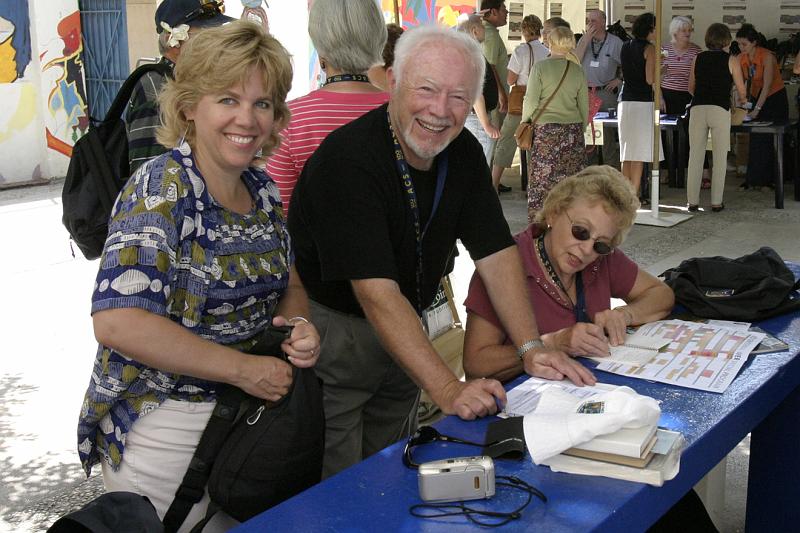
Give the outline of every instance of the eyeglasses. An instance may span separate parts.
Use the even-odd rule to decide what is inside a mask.
[[[199,7],[189,13],[183,18],[182,22],[187,23],[200,18],[212,18],[223,13],[224,7],[224,0],[203,0]]]
[[[610,244],[606,242],[600,241],[595,238],[593,239],[589,229],[579,224],[575,224],[567,212],[564,212],[571,224],[571,233],[574,238],[580,241],[594,240],[593,249],[598,255],[608,255],[613,251],[614,247]]]
[[[510,441],[518,441],[521,440],[513,437],[485,444],[465,440],[455,437],[444,435],[434,428],[430,426],[420,426],[417,430],[407,441],[404,448],[403,457],[403,462],[406,467],[413,468],[419,468],[419,463],[414,462],[411,453],[412,448],[416,446],[438,441],[470,445],[483,448],[499,444]]]

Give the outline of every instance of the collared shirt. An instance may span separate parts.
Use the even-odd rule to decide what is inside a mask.
[[[538,39],[537,39],[518,45],[512,54],[507,67],[509,71],[515,72],[519,76],[515,85],[527,85],[529,76],[534,64],[547,58],[550,52]]]
[[[248,214],[237,214],[219,205],[209,193],[187,143],[144,164],[125,186],[114,208],[92,298],[92,312],[118,308],[138,308],[172,320],[205,339],[246,351],[255,343],[255,335],[270,323],[276,304],[286,290],[293,253],[283,218],[277,186],[260,170],[251,168],[240,175],[256,204]],[[137,419],[159,406],[167,398],[189,401],[210,401],[216,396],[216,383],[151,368],[104,345],[99,344],[89,385],[81,410],[78,429],[78,449],[86,474],[103,456],[116,470],[122,459],[126,435]]]
[[[582,59],[581,64],[584,70],[589,87],[602,87],[617,77],[617,71],[621,64],[621,51],[623,42],[619,38],[607,31],[605,41],[595,42],[590,42]]]
[[[539,332],[543,334],[553,332],[576,324],[573,302],[564,299],[548,275],[541,267],[537,259],[537,254],[533,239],[541,234],[538,226],[532,225],[515,236],[525,271],[530,298],[535,314]],[[626,298],[633,287],[638,273],[638,266],[617,248],[611,254],[599,257],[582,271],[582,279],[584,287],[587,313],[592,320],[598,312],[610,309],[610,298]],[[490,301],[484,284],[479,274],[475,272],[470,283],[468,295],[464,303],[467,311],[477,314],[503,331],[503,327]]]
[[[135,85],[125,113],[126,130],[128,139],[128,155],[131,175],[147,160],[169,151],[156,140],[156,132],[161,124],[157,98],[168,77],[152,70],[141,77]],[[159,61],[174,69],[174,63],[163,56]]]
[[[509,88],[507,82],[508,52],[497,28],[486,21],[482,21],[485,29],[485,39],[483,43],[483,51],[485,58],[489,64],[494,66],[502,87],[508,92]]]

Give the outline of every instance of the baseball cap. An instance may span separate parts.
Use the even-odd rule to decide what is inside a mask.
[[[222,13],[224,0],[163,0],[156,10],[155,21],[157,32],[159,33],[164,30],[160,22],[164,22],[173,28],[181,24],[187,24],[192,27],[207,27],[218,26],[234,20],[233,18],[226,16]]]

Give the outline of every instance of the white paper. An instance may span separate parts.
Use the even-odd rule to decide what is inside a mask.
[[[637,331],[627,336],[623,345],[615,346],[610,346],[610,355],[602,357],[590,357],[590,359],[599,362],[628,364],[638,366],[644,365],[652,360],[657,354],[660,349],[671,343],[670,339],[657,336],[652,336],[641,334]]]
[[[594,386],[588,386],[578,387],[568,380],[558,381],[551,381],[536,377],[531,377],[507,393],[507,403],[503,411],[496,415],[502,418],[507,418],[513,416],[523,416],[534,411],[538,404],[542,392],[549,387],[557,387],[581,399],[591,395],[610,391],[617,387],[611,385],[598,383]]]

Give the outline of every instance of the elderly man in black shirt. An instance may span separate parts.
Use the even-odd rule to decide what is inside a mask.
[[[478,141],[462,127],[483,82],[484,60],[478,44],[466,34],[431,25],[407,31],[397,43],[394,66],[386,72],[391,93],[390,102],[330,134],[307,162],[293,194],[289,222],[299,272],[312,301],[312,314],[323,338],[317,372],[324,381],[327,430],[324,475],[331,475],[407,435],[415,427],[418,393],[421,386],[445,413],[471,419],[495,413],[506,397],[501,383],[490,379],[460,382],[437,355],[419,321],[423,310],[431,303],[457,239],[465,245],[488,288],[489,295],[529,373],[552,379],[567,377],[579,384],[595,382],[590,372],[561,352],[548,351],[540,342],[533,312],[529,303],[520,258],[492,186],[489,169]]]

